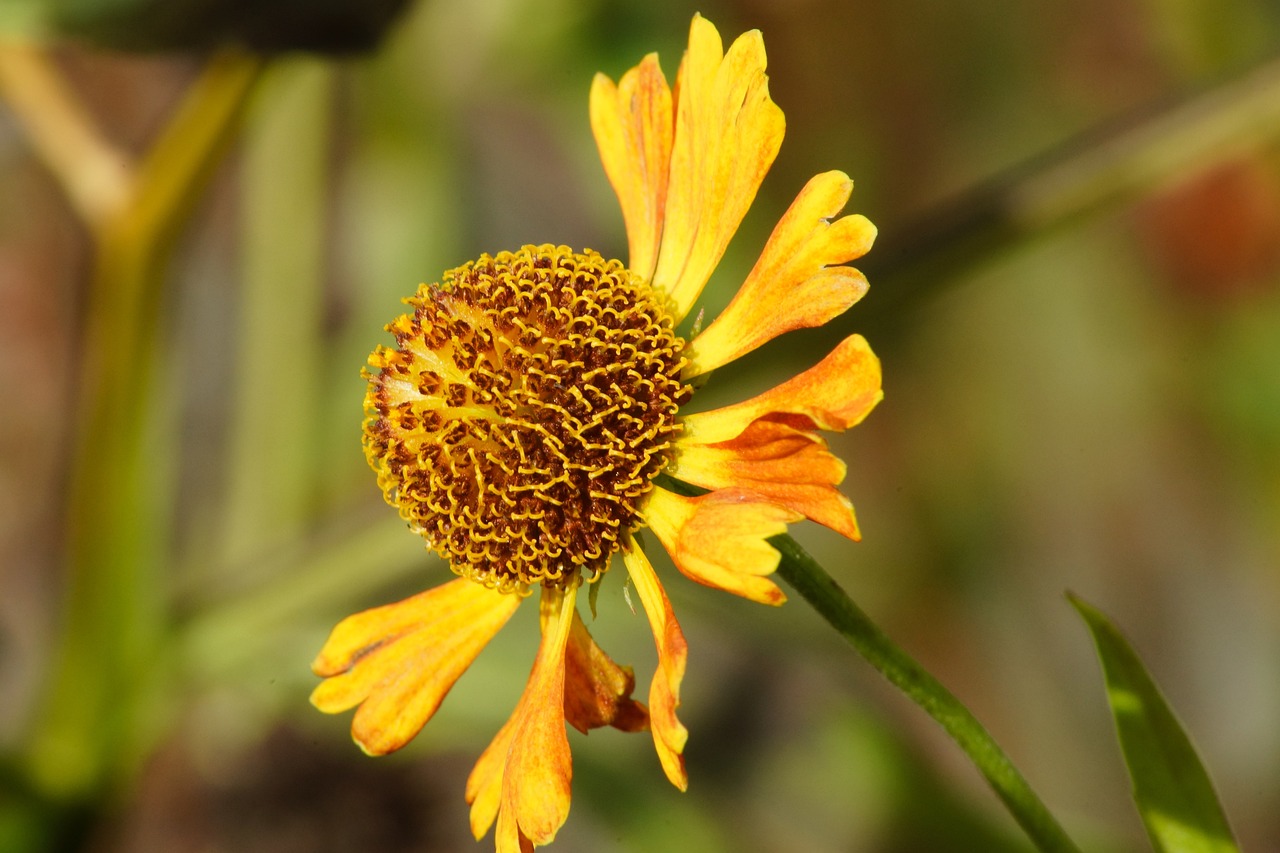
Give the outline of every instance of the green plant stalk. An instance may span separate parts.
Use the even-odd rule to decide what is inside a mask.
[[[150,664],[156,659],[168,619],[162,551],[168,532],[168,505],[155,486],[166,462],[148,434],[153,420],[157,329],[167,251],[231,137],[234,121],[259,71],[259,61],[237,54],[223,54],[211,60],[141,164],[122,206],[93,224],[97,252],[86,311],[85,340],[79,375],[80,401],[68,496],[65,606],[59,655],[48,689],[46,706],[29,741],[29,765],[38,788],[57,799],[84,799],[124,768],[126,756],[136,753],[140,707],[152,697]]]
[[[863,658],[942,726],[968,756],[1040,851],[1059,853],[1079,850],[989,733],[976,718],[949,690],[897,645],[851,600],[830,575],[788,534],[768,540],[783,556],[777,572],[833,627],[850,642]]]
[[[227,463],[223,518],[208,549],[214,569],[220,575],[300,536],[315,510],[318,479],[315,440],[321,369],[324,364],[323,317],[327,227],[332,206],[328,204],[334,65],[314,57],[278,60],[261,80],[259,97],[244,118],[240,152],[241,288],[237,326],[237,376]],[[281,418],[289,420],[289,429],[280,429]]]

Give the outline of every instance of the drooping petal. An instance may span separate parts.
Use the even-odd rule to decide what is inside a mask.
[[[496,843],[498,851],[524,850],[527,842],[541,847],[551,842],[569,814],[572,772],[571,756],[565,728],[565,656],[575,610],[577,585],[564,589],[543,587],[541,606],[542,637],[531,675],[515,711],[481,756],[467,781],[466,798],[471,807],[471,829],[478,840],[497,817]]]
[[[847,309],[865,294],[868,284],[860,271],[839,265],[863,256],[870,248],[876,233],[875,227],[862,215],[851,215],[829,221],[844,208],[854,185],[844,172],[834,171],[817,175],[809,181],[776,226],[761,255],[736,296],[711,325],[690,343],[685,352],[691,363],[684,373],[689,377],[705,374],[739,357],[783,333],[800,328],[820,326]]]
[[[696,15],[691,26],[689,44],[677,78],[676,122],[662,240],[652,284],[670,297],[677,321],[688,314],[742,220],[779,149],[786,128],[782,112],[770,98],[765,71],[766,55],[759,31],[744,32],[724,54],[719,33],[711,23]]]
[[[650,723],[656,751],[667,778],[682,791],[687,789],[688,780],[683,755],[688,733],[675,714],[680,702],[679,694],[687,659],[687,644],[664,590],[644,552],[634,544],[623,550],[624,562],[641,600],[654,635],[659,661],[650,689],[649,700]]]
[[[312,693],[311,702],[322,711],[335,714],[360,704],[352,723],[352,737],[368,755],[387,754],[407,744],[433,715],[454,683],[515,611],[521,600],[518,596],[499,593],[464,579],[458,579],[394,604],[379,607],[348,617],[337,625],[312,665],[314,673],[326,678]]]
[[[859,423],[883,397],[880,364],[867,343],[859,334],[844,340],[819,364],[768,391],[748,400],[727,407],[685,416],[683,420],[684,432],[679,441],[709,445],[735,438],[757,419],[765,418],[803,430],[823,429],[840,432]]]
[[[521,712],[514,731],[503,780],[503,807],[511,810],[522,833],[538,846],[550,843],[569,814],[572,770],[570,752],[565,726],[565,653],[575,610],[577,585],[571,584],[565,589],[544,586],[541,603],[542,639],[534,667],[521,702]]]
[[[575,610],[565,650],[564,703],[566,721],[585,733],[591,728],[610,726],[626,731],[641,731],[648,728],[648,713],[644,705],[629,696],[634,688],[634,676],[630,668],[617,665],[597,645]],[[517,724],[524,717],[526,700],[523,696],[520,704],[477,761],[467,781],[465,797],[471,808],[471,829],[477,840],[483,837],[498,816],[503,794],[503,777]],[[501,822],[497,834],[504,835]]]
[[[671,472],[673,476],[706,489],[744,488],[791,509],[856,541],[861,539],[852,505],[835,487],[843,481],[846,471],[845,463],[830,452],[821,436],[768,420],[756,420],[740,435],[728,441],[705,445],[690,441],[682,442],[676,467]]]
[[[780,553],[764,540],[786,532],[786,523],[800,520],[801,515],[753,493],[739,489],[722,489],[694,498],[681,496],[656,487],[651,495],[645,510],[646,522],[658,537],[681,572],[697,582],[733,593],[760,603],[779,605],[786,601],[785,593],[766,577],[775,571],[780,560]]]
[[[590,95],[591,124],[606,174],[620,202],[629,243],[630,269],[645,279],[651,279],[656,263],[666,201],[674,124],[671,91],[658,63],[657,54],[650,54],[636,67],[625,73],[616,85],[602,73],[595,76]]]
[[[580,617],[575,611],[565,658],[565,713],[567,722],[585,734],[592,728],[611,726],[627,732],[643,731],[649,727],[647,708],[630,697],[636,682],[631,668],[619,666],[597,645]]]

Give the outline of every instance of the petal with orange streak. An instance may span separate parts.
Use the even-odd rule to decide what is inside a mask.
[[[654,53],[650,54],[637,66],[626,72],[616,84],[603,74],[596,74],[590,94],[590,121],[606,174],[619,200],[628,237],[631,270],[647,280],[652,276],[656,263],[666,201],[674,124],[672,94]]]
[[[466,579],[458,579],[402,601],[356,614],[337,624],[312,666],[314,673],[327,678],[312,693],[311,702],[323,712],[336,713],[360,705],[353,719],[352,736],[365,752],[374,756],[389,753],[406,745],[429,720],[461,674],[513,614],[521,601],[518,596],[496,592]]]
[[[761,34],[754,30],[739,36],[725,53],[716,27],[700,16],[695,16],[690,29],[689,43],[677,77],[677,105],[669,184],[660,251],[652,284],[670,297],[677,321],[689,313],[755,197],[758,188],[780,148],[785,129],[783,113],[769,97],[766,73],[766,55]]]
[[[672,476],[706,489],[744,488],[789,508],[856,541],[861,539],[851,503],[835,488],[845,477],[846,465],[828,450],[825,441],[816,434],[767,420],[756,420],[740,435],[731,440],[710,445],[683,442]]]
[[[566,721],[585,733],[591,728],[612,726],[624,731],[641,731],[648,728],[648,714],[644,705],[630,698],[634,685],[634,676],[630,668],[618,666],[597,645],[579,616],[575,611],[565,654],[565,686],[564,697]],[[477,839],[481,839],[495,821],[501,800],[503,772],[517,721],[523,712],[523,704],[519,706],[481,755],[468,778],[465,797],[471,808],[471,829]]]
[[[682,753],[689,734],[675,713],[680,703],[679,693],[687,662],[687,644],[664,590],[644,552],[634,544],[623,549],[624,561],[647,615],[656,643],[659,663],[651,684],[649,699],[650,726],[659,760],[668,779],[682,791],[687,790],[688,778]]]
[[[542,638],[534,667],[516,713],[511,741],[503,771],[501,809],[513,817],[520,833],[538,847],[550,843],[568,816],[571,794],[572,764],[565,724],[565,656],[575,610],[577,585],[570,585],[566,590],[543,587],[541,607],[542,621]]]
[[[860,423],[883,397],[880,364],[867,343],[859,334],[844,340],[819,364],[774,388],[748,400],[726,407],[682,417],[683,433],[679,441],[680,446],[690,443],[708,445],[730,440],[742,434],[751,423],[763,417],[804,430],[820,429],[842,431]]]
[[[645,510],[645,521],[658,537],[680,571],[699,583],[730,592],[760,603],[778,605],[786,601],[785,595],[767,576],[775,571],[780,560],[780,553],[764,540],[786,532],[786,523],[800,520],[801,515],[751,492],[739,489],[722,489],[697,497],[684,497],[656,487],[651,494]]]
[[[597,645],[580,617],[575,611],[565,658],[566,670],[564,700],[566,721],[585,734],[591,729],[610,726],[629,732],[642,731],[648,728],[648,713],[644,705],[630,698],[636,682],[632,669],[618,665]]]
[[[874,226],[860,214],[829,221],[844,208],[854,184],[843,171],[820,173],[809,181],[776,226],[761,255],[739,292],[713,323],[686,348],[690,364],[685,376],[701,375],[730,362],[785,332],[824,324],[850,307],[866,293],[868,283],[861,273],[852,267],[837,266],[865,255],[877,234]]]

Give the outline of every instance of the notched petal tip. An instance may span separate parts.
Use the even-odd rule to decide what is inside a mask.
[[[691,26],[689,44],[676,79],[678,94],[667,207],[658,261],[651,283],[670,297],[677,321],[689,313],[749,207],[780,146],[786,128],[781,111],[768,95],[763,42],[758,32],[745,34],[734,41],[726,55],[718,31],[704,19],[695,18]]]
[[[434,714],[452,686],[519,605],[519,598],[494,592],[467,580],[459,579],[399,602],[348,616],[336,626],[313,665],[325,679],[311,694],[312,704],[325,713],[338,713],[359,705],[352,721],[352,736],[367,754],[382,756],[406,745]]]
[[[818,434],[766,419],[760,419],[751,423],[742,434],[728,441],[705,445],[690,441],[682,443],[672,476],[708,490],[744,489],[790,509],[855,541],[860,539],[852,504],[836,487],[844,480],[847,469],[845,463],[829,451],[826,441]]]
[[[858,270],[841,265],[863,256],[870,248],[877,231],[865,217],[854,213],[835,220],[847,202],[854,185],[845,173],[833,170],[811,178],[776,226],[755,266],[730,304],[703,333],[691,341],[686,354],[690,362],[685,374],[687,378],[708,372],[736,359],[788,331],[822,325],[849,308],[867,292],[867,280]]]
[[[727,487],[693,499],[656,488],[646,508],[646,520],[683,574],[695,581],[764,604],[778,605],[786,601],[785,594],[768,578],[777,568],[781,555],[766,539],[786,532],[786,524],[801,520],[802,514],[745,489]]]
[[[776,387],[748,400],[719,409],[688,415],[683,420],[684,431],[679,444],[714,444],[730,440],[740,435],[754,422],[763,418],[804,430],[844,431],[861,422],[883,397],[880,363],[862,335],[853,335],[840,343],[822,362]]]

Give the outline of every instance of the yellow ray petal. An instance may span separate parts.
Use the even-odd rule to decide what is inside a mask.
[[[648,729],[648,715],[645,706],[631,698],[635,680],[632,668],[619,666],[597,645],[580,617],[575,611],[565,658],[566,672],[564,698],[566,721],[585,734],[592,728],[611,726],[624,731],[642,731]]]
[[[602,73],[595,76],[590,95],[591,124],[606,174],[620,202],[629,243],[630,270],[649,280],[655,268],[666,200],[674,123],[671,92],[654,53],[650,54],[637,66],[624,74],[617,85]]]
[[[470,827],[475,838],[479,840],[487,833],[499,811],[501,800],[503,772],[520,708],[517,704],[517,709],[499,731],[481,755],[468,778],[465,790],[465,800],[470,806]]]
[[[746,401],[723,408],[685,416],[682,420],[684,431],[678,443],[714,444],[736,438],[753,422],[761,418],[787,424],[802,430],[822,429],[841,432],[860,422],[882,398],[880,363],[860,334],[846,339],[819,364],[774,388]]]
[[[769,537],[785,533],[787,523],[800,520],[800,514],[742,489],[722,489],[694,498],[684,497],[659,488],[652,492],[645,511],[646,522],[662,542],[680,571],[697,582],[727,591],[761,603],[779,605],[787,600],[781,590],[766,577],[777,569],[780,553],[765,541]]]
[[[709,446],[687,441],[682,443],[676,467],[671,471],[673,476],[706,489],[742,488],[754,492],[791,509],[856,541],[860,536],[851,504],[835,487],[844,480],[846,465],[827,450],[826,442],[815,434],[798,430],[784,424],[758,419],[736,438]]]
[[[652,278],[655,287],[670,296],[677,321],[688,314],[741,222],[780,147],[785,127],[783,113],[769,98],[763,40],[758,30],[742,34],[724,54],[719,34],[711,23],[696,15],[691,26],[689,44],[678,74],[676,118],[665,219],[657,267]]]
[[[502,780],[502,810],[510,812],[520,832],[538,847],[550,843],[567,818],[570,806],[572,769],[571,756],[565,728],[565,654],[575,609],[577,586],[572,583],[566,590],[544,586],[542,596],[542,639],[534,667],[520,703]]]
[[[628,732],[648,729],[648,715],[645,706],[629,697],[634,687],[634,676],[630,668],[618,666],[600,649],[575,610],[565,653],[564,701],[566,721],[585,733],[591,728],[612,726]],[[502,801],[504,770],[517,724],[526,712],[526,702],[523,696],[520,704],[477,761],[467,781],[465,800],[471,807],[470,821],[473,834],[479,841],[493,824]]]
[[[682,753],[689,733],[675,714],[680,702],[679,694],[687,659],[687,644],[662,586],[643,551],[634,545],[623,550],[624,562],[641,600],[654,635],[659,661],[650,689],[650,723],[659,760],[669,780],[682,791],[687,789],[688,780]]]
[[[822,325],[848,308],[865,294],[868,285],[861,273],[850,267],[836,266],[863,256],[870,248],[876,233],[875,227],[859,214],[828,221],[842,210],[854,185],[843,172],[833,171],[815,176],[809,181],[776,226],[757,263],[730,304],[703,333],[693,340],[686,351],[691,363],[684,373],[689,377],[704,374],[739,357],[779,335],[795,329]]]
[[[498,825],[495,833],[496,853],[533,853],[533,844],[530,839],[521,832],[516,819],[510,810],[505,810],[498,816]]]
[[[407,744],[433,715],[454,683],[519,606],[520,597],[499,593],[461,578],[400,602],[352,615],[336,626],[312,666],[317,675],[328,676],[313,692],[310,700],[319,709],[332,714],[360,705],[352,724],[353,739],[370,755],[387,754]]]

